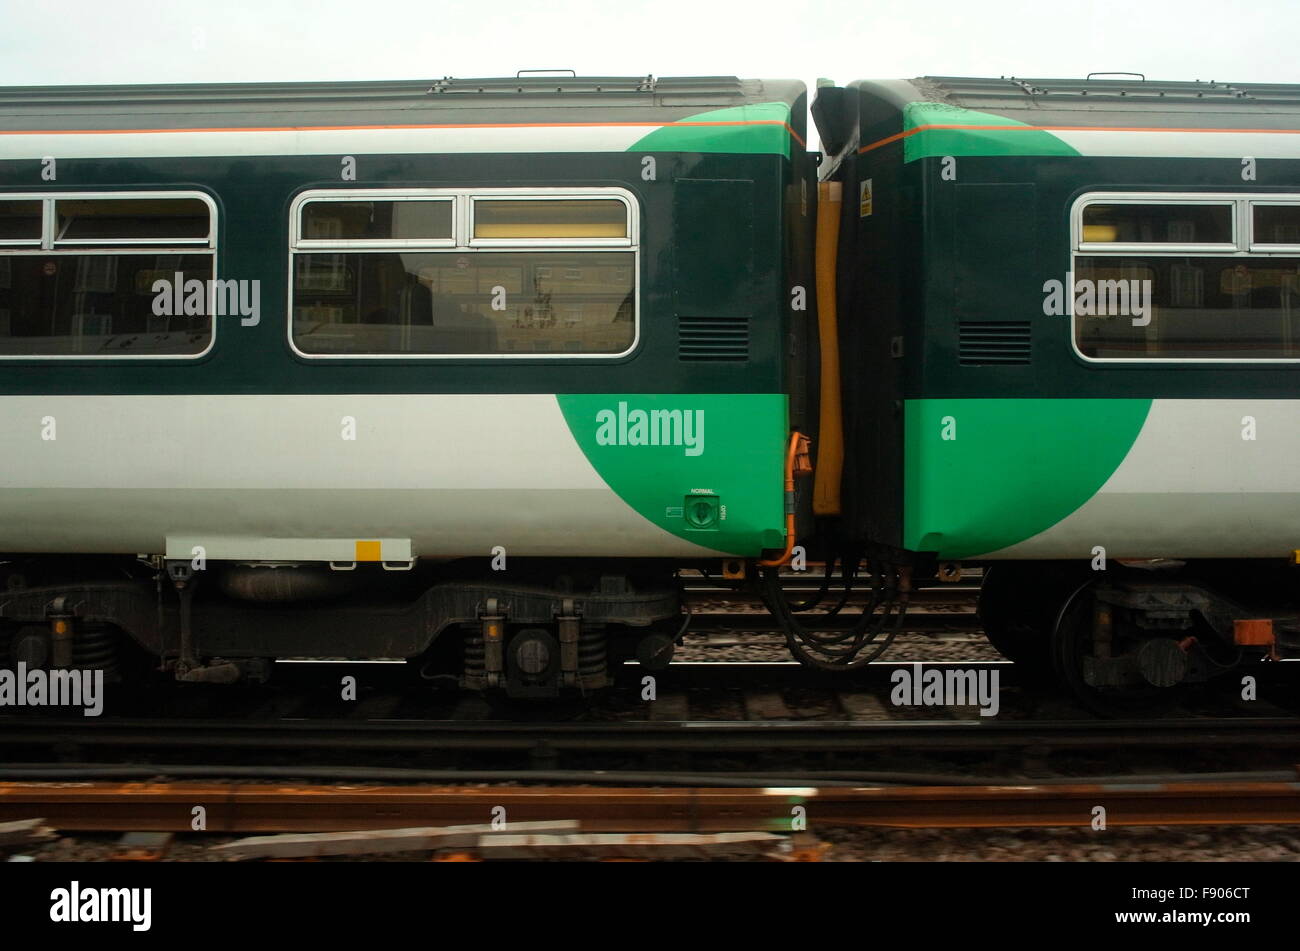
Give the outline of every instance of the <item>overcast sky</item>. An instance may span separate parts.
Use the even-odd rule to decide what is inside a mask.
[[[852,80],[930,75],[1076,77],[1100,70],[1140,71],[1153,79],[1299,82],[1300,58],[1296,53],[1300,6],[1295,0],[1077,0],[1067,3],[977,0],[824,0],[714,4],[673,0],[305,0],[222,0],[218,3],[129,0],[59,0],[55,3],[0,0],[0,85],[395,79],[507,76],[525,68],[573,68],[581,75],[737,75],[742,77]]]

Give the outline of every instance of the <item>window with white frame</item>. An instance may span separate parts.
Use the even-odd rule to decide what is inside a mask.
[[[630,193],[618,188],[501,189],[359,189],[307,191],[293,203],[291,230],[291,341],[297,352],[310,357],[533,357],[618,356],[631,350],[637,340],[637,206]]]
[[[157,281],[200,282],[205,289],[215,277],[216,217],[214,202],[199,193],[149,192],[83,192],[79,193],[0,194],[0,358],[101,357],[193,357],[208,351],[214,337],[211,314],[185,314],[183,309],[155,307]]]
[[[1073,339],[1077,352],[1086,359],[1105,361],[1300,361],[1300,195],[1093,193],[1076,200],[1072,213]]]

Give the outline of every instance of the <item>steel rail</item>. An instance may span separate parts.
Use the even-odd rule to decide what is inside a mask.
[[[1067,785],[1081,782],[1115,784],[1162,784],[1204,782],[1288,782],[1298,777],[1296,769],[1162,773],[1040,777],[949,774],[930,771],[893,772],[884,770],[818,769],[783,771],[709,773],[702,771],[668,771],[581,769],[427,769],[415,767],[369,767],[350,765],[200,765],[167,763],[116,765],[59,762],[55,763],[16,763],[0,767],[0,782],[176,781],[206,779],[226,781],[245,779],[264,781],[332,783],[525,783],[609,786],[661,786],[742,788],[805,785],[820,787],[905,786],[974,786]]]
[[[947,586],[917,589],[911,596],[917,604],[963,604],[974,606],[978,598],[979,587]],[[692,584],[688,582],[681,587],[689,600],[721,600],[740,603],[762,604],[761,596],[742,588]],[[820,589],[820,579],[810,579],[800,584],[783,584],[782,589],[792,593],[809,593]],[[842,590],[833,583],[827,593],[827,600],[833,604],[842,594]],[[848,603],[853,604],[866,600],[867,592],[859,588],[851,594]]]
[[[508,822],[579,820],[583,832],[659,832],[794,831],[793,818],[803,818],[809,831],[830,826],[945,828],[1092,827],[1098,806],[1104,808],[1106,826],[1300,824],[1300,782],[1263,782],[863,788],[770,787],[758,789],[674,788],[337,786],[197,783],[0,783],[0,820],[40,818],[56,829],[80,831],[191,831],[196,807],[202,807],[206,833],[319,832],[466,824],[491,821],[503,807]]]
[[[763,688],[784,689],[810,688],[834,692],[850,692],[870,686],[888,687],[896,670],[915,671],[918,665],[924,670],[973,672],[998,671],[1000,686],[1018,685],[1022,679],[1022,673],[1012,662],[1005,660],[941,661],[913,660],[879,660],[853,671],[831,672],[808,667],[786,657],[772,661],[675,661],[663,670],[654,672],[660,695],[683,686],[711,690],[746,690]],[[647,669],[632,661],[613,668],[614,677],[639,683]]]
[[[908,611],[900,630],[909,633],[942,633],[947,632],[982,633],[982,626],[973,612],[914,612]],[[779,623],[768,614],[736,614],[702,613],[692,615],[687,630],[694,633],[712,631],[768,632],[781,630]],[[816,614],[799,615],[800,621],[809,626],[829,630],[849,629],[860,618],[857,613],[823,618]]]
[[[1192,718],[1180,720],[1043,721],[929,720],[922,721],[732,720],[541,723],[510,721],[291,719],[244,720],[118,719],[94,722],[87,718],[0,718],[0,748],[60,745],[75,748],[124,747],[135,749],[343,750],[394,751],[548,751],[621,752],[670,751],[695,752],[816,752],[903,749],[947,750],[1042,749],[1261,748],[1300,749],[1300,720],[1289,718]]]

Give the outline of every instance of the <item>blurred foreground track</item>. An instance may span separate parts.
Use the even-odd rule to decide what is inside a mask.
[[[204,808],[207,833],[324,832],[485,822],[504,812],[510,823],[576,820],[582,832],[791,832],[804,817],[810,830],[825,826],[868,826],[910,828],[1090,827],[1098,805],[1105,809],[1106,826],[1300,824],[1300,782],[1229,782],[1161,784],[1068,784],[1044,786],[971,786],[848,788],[774,787],[750,789],[710,788],[608,788],[557,786],[510,787],[278,785],[247,783],[68,783],[0,783],[0,821],[40,817],[45,825],[63,831],[191,831],[195,807]]]

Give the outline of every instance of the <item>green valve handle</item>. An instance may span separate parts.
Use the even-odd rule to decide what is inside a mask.
[[[718,520],[719,507],[717,498],[712,496],[695,496],[686,498],[684,508],[687,521],[692,527],[701,529],[715,527]]]

